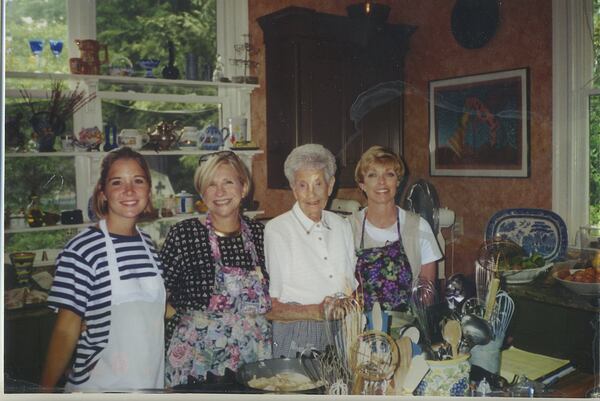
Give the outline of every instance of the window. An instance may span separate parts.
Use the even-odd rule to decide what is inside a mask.
[[[598,16],[598,0],[571,1],[567,0],[553,0],[553,160],[553,209],[563,217],[567,224],[571,245],[575,242],[580,226],[600,225],[599,206],[599,161],[598,154],[600,109],[599,105],[600,85],[599,74],[597,54],[599,49],[597,31],[600,27]]]
[[[173,41],[175,67],[179,68],[180,78],[185,79],[186,60],[198,61],[198,80],[207,80],[211,63],[219,53],[224,61],[233,58],[234,48],[247,32],[247,2],[235,0],[201,0],[163,1],[138,0],[126,2],[114,0],[6,0],[7,71],[35,73],[69,73],[69,58],[81,55],[73,39],[96,39],[109,49],[109,62],[114,65],[130,65],[136,74],[142,75],[146,72],[137,62],[144,58],[157,58],[161,63],[151,72],[161,78],[161,71],[169,62],[168,42]],[[224,118],[249,114],[249,92],[240,94],[236,89],[209,87],[190,87],[125,83],[118,84],[100,81],[88,83],[90,92],[96,91],[97,97],[94,102],[74,115],[73,121],[67,122],[67,131],[78,132],[83,128],[97,127],[102,130],[105,123],[112,123],[120,129],[136,128],[143,132],[164,120],[178,120],[182,126],[192,125],[202,128],[209,124],[221,125]],[[5,159],[6,187],[12,190],[5,194],[6,206],[15,213],[26,207],[33,188],[40,193],[43,209],[49,211],[58,205],[58,211],[79,208],[87,218],[87,203],[98,175],[99,157],[45,157],[9,157]],[[197,156],[148,156],[147,160],[156,174],[168,177],[174,193],[183,190],[195,194],[192,179],[197,162]],[[23,115],[16,122],[21,98],[19,88],[26,88],[43,103],[50,81],[37,79],[18,79],[8,78],[6,85],[6,120],[12,119],[27,140],[31,135],[29,116]],[[71,229],[5,235],[5,252],[62,247],[74,233]],[[60,177],[63,183],[60,190],[42,185],[53,176]],[[233,66],[226,63],[226,75],[231,76],[236,73]],[[102,65],[101,74],[109,74],[109,65]],[[164,225],[157,224],[161,236],[167,231]],[[62,40],[63,50],[58,53],[56,41]],[[38,56],[33,52],[42,46]],[[51,39],[55,53],[50,50]],[[35,39],[31,47],[28,39]]]

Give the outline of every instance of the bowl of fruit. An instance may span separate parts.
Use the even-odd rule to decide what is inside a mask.
[[[553,277],[563,286],[577,294],[583,296],[600,297],[600,252],[598,252],[596,256],[591,262],[589,261],[580,268],[563,269],[553,273]]]

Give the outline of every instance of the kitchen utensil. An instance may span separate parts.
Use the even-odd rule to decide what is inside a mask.
[[[475,345],[486,345],[493,337],[493,331],[490,323],[486,320],[474,315],[468,314],[463,316],[460,323],[461,325],[463,340],[460,342],[470,349]],[[458,352],[461,352],[460,348]]]
[[[394,385],[387,394],[395,394],[400,395],[404,393],[404,383],[410,367],[412,359],[412,343],[409,337],[402,337],[395,340],[398,348],[399,356],[399,363],[394,373],[393,379]]]
[[[492,325],[494,336],[504,338],[507,329],[514,313],[514,302],[507,292],[500,290],[496,296],[496,304],[490,320]]]
[[[460,316],[462,319],[462,316],[469,314],[475,315],[483,318],[485,313],[485,307],[484,300],[477,298],[469,298],[463,304]]]
[[[361,305],[356,298],[340,293],[326,299],[324,305],[325,326],[328,343],[336,345],[332,348],[336,354],[334,358],[331,358],[324,364],[334,371],[325,373],[330,379],[326,382],[331,386],[337,383],[336,387],[338,391],[343,388],[342,383],[347,387],[351,384],[352,376],[350,364],[351,354],[351,346],[362,332],[365,325],[365,319]],[[331,387],[326,388],[330,391]]]
[[[471,298],[475,293],[470,283],[462,273],[458,273],[449,277],[446,282],[445,295],[446,302],[449,310],[459,312],[466,299]]]
[[[406,394],[412,394],[422,381],[429,371],[430,367],[428,363],[425,358],[425,354],[420,354],[413,357],[411,361],[410,368],[406,374],[403,386],[404,392]]]
[[[462,331],[461,326],[459,321],[455,320],[448,320],[443,327],[442,334],[443,338],[446,342],[450,344],[452,352],[452,357],[455,358],[458,354],[458,346],[462,337]]]
[[[490,281],[493,275],[493,271],[486,269],[477,261],[475,261],[475,274],[476,290],[476,294],[477,298],[483,301],[486,299],[487,294],[487,290]]]
[[[398,361],[398,349],[394,340],[388,335],[382,332],[368,331],[360,334],[356,341],[352,344],[350,365],[354,376],[352,394],[364,394],[364,390],[368,391],[374,388],[381,389],[385,387],[385,383],[380,383],[390,379],[397,367]]]
[[[371,310],[372,315],[373,329],[375,331],[381,331],[385,332],[387,330],[383,330],[383,322],[382,311],[379,302],[377,302],[377,301],[373,303],[372,312]]]
[[[489,322],[495,305],[496,300],[496,296],[499,288],[500,282],[498,278],[493,278],[489,284],[489,288],[487,292],[487,297],[485,309],[484,318]]]
[[[423,338],[426,344],[431,345],[431,329],[432,325],[431,318],[427,312],[427,308],[433,305],[435,302],[436,291],[433,282],[423,279],[419,277],[415,283],[411,291],[411,296],[410,303],[412,312],[416,317],[421,329]]]

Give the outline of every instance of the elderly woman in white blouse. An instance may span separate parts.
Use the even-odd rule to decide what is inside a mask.
[[[318,144],[307,144],[295,148],[285,160],[284,171],[296,200],[291,210],[267,222],[264,233],[266,265],[270,279],[269,291],[272,299],[272,309],[267,316],[272,321],[273,337],[273,357],[291,356],[309,349],[324,350],[328,342],[323,310],[325,298],[341,293],[351,294],[358,285],[354,277],[355,261],[352,231],[348,221],[332,212],[324,210],[334,187],[336,166],[334,157],[329,150]]]

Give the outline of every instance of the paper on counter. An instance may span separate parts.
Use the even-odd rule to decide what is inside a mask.
[[[571,361],[551,357],[522,350],[513,346],[501,352],[501,361],[500,374],[510,382],[517,375],[524,375],[531,380],[535,380],[568,364]]]

